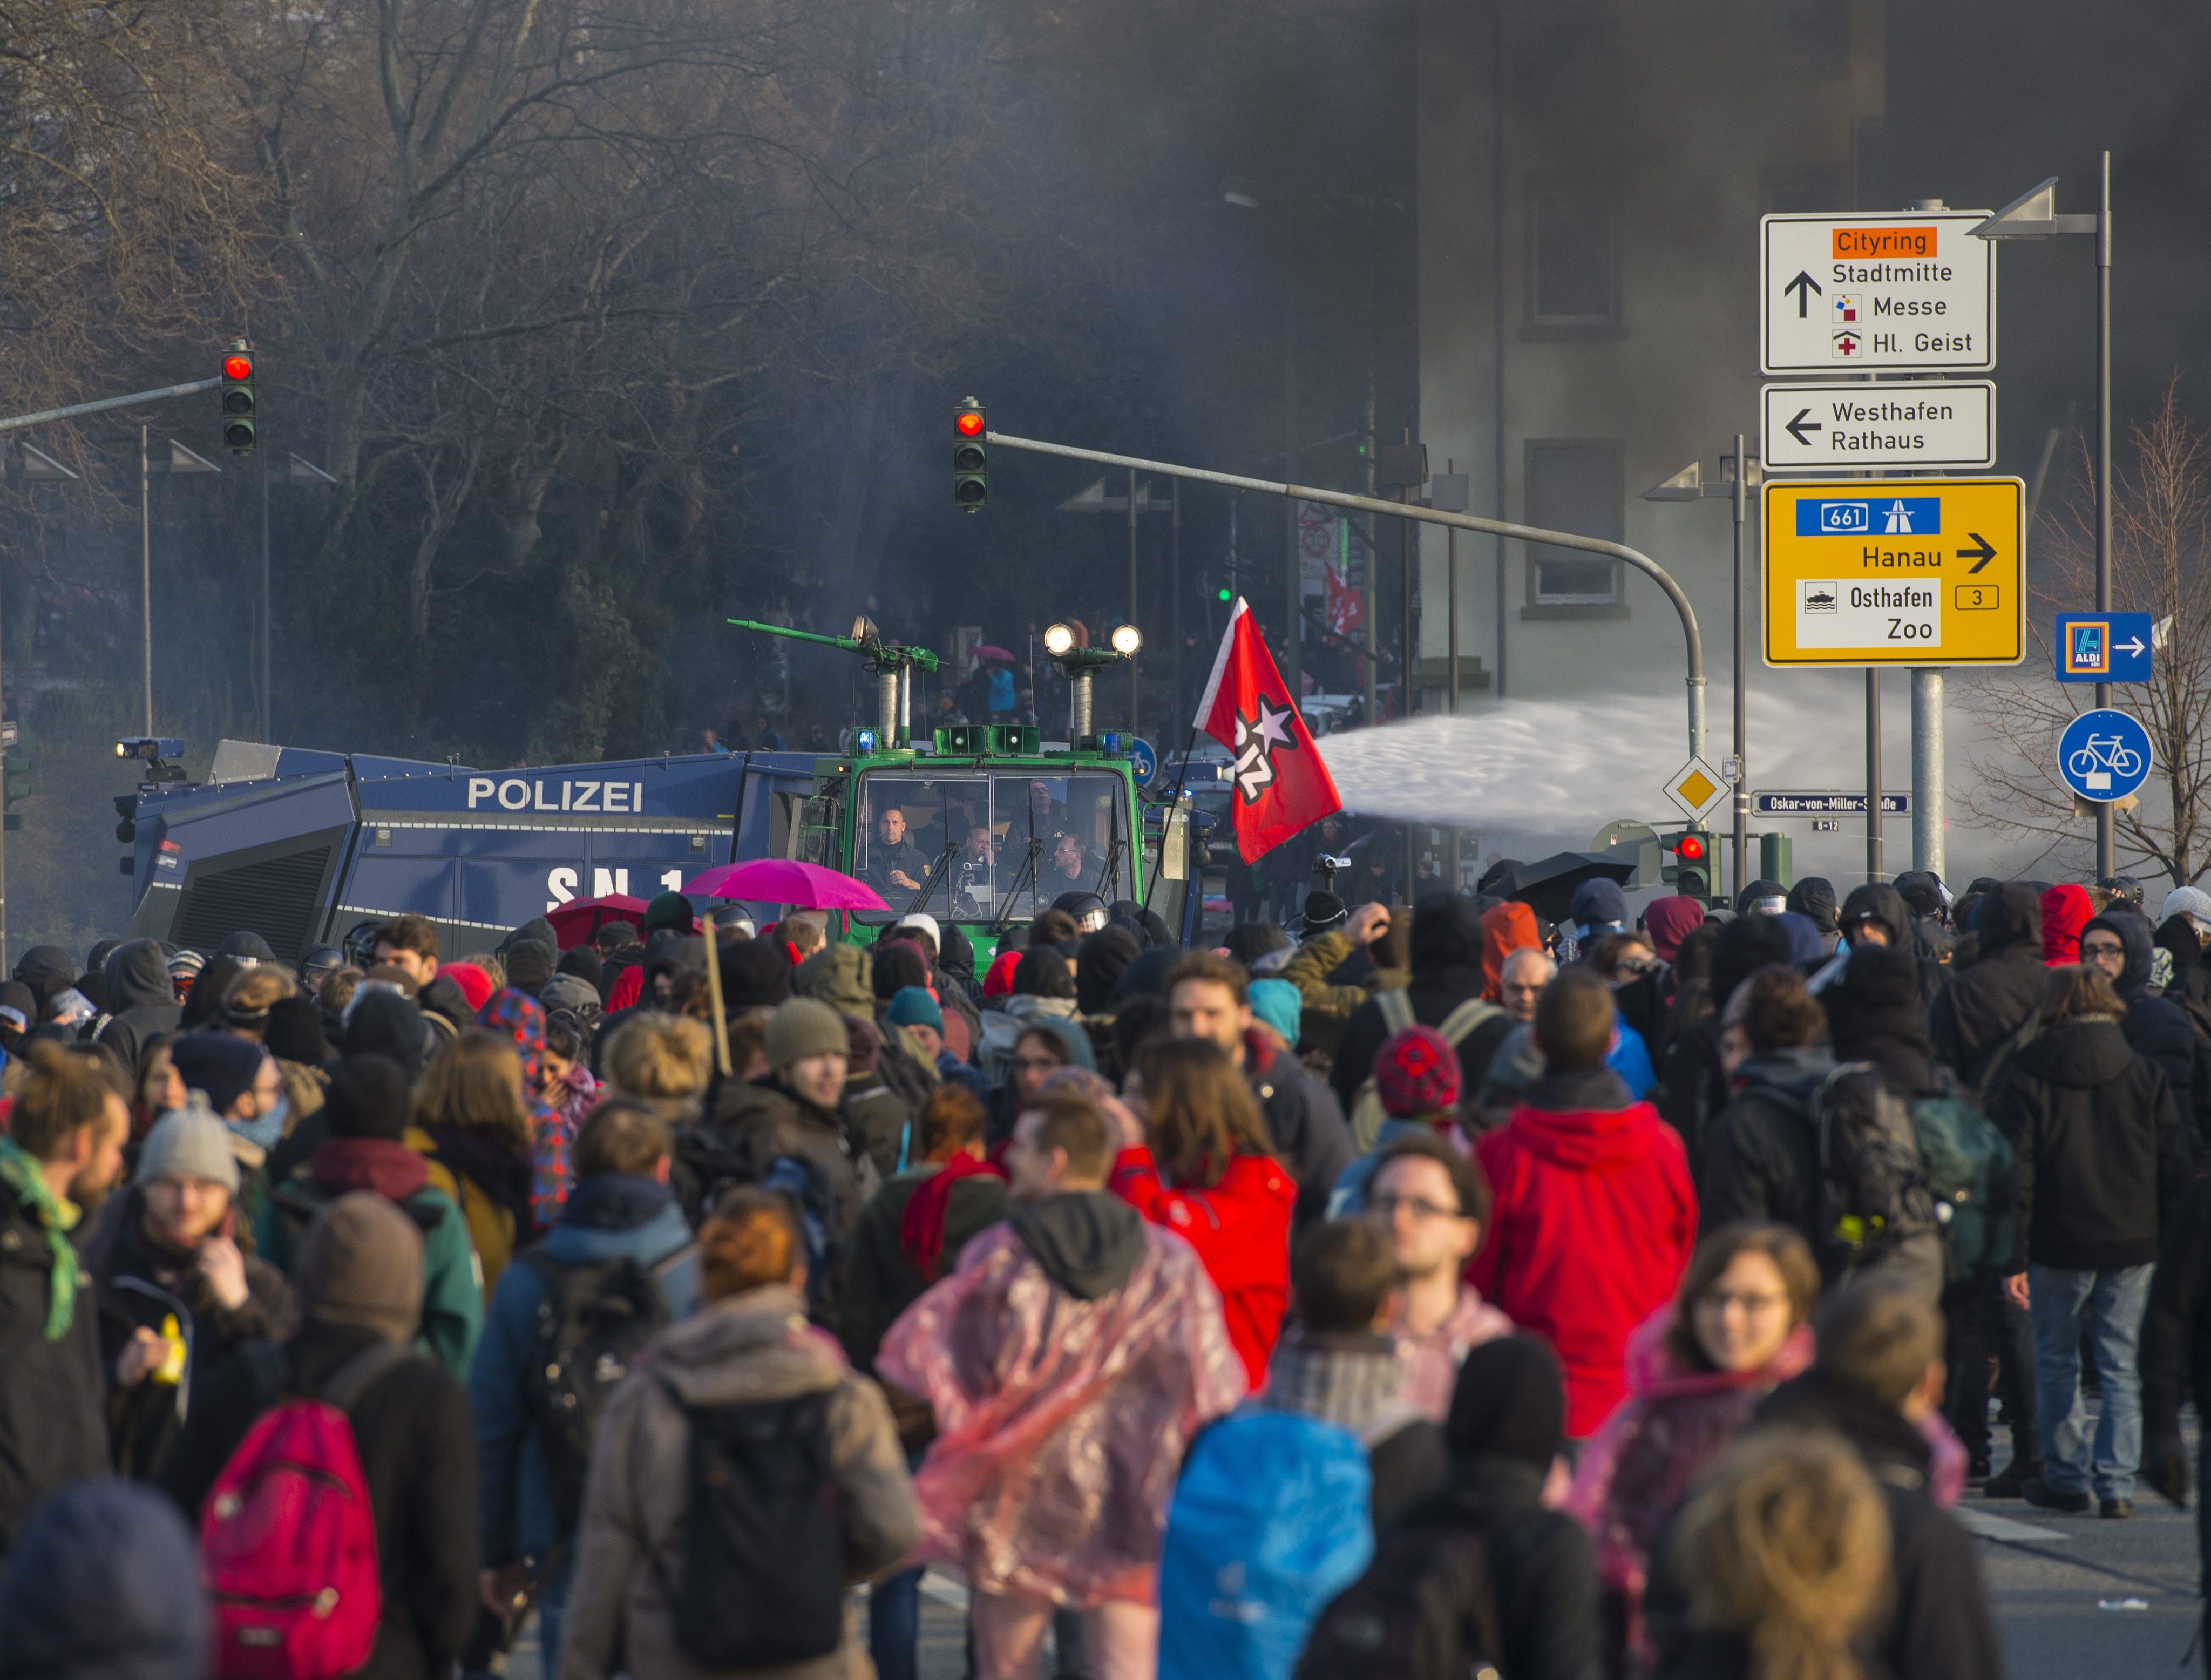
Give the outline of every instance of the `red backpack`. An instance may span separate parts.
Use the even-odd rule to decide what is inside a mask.
[[[334,1680],[364,1665],[373,1652],[383,1609],[374,1516],[348,1411],[373,1382],[414,1355],[405,1347],[381,1341],[343,1362],[315,1397],[285,1397],[282,1356],[266,1343],[245,1344],[257,1384],[273,1403],[259,1416],[209,1492],[201,1519],[202,1568],[211,1610],[209,1673],[217,1680]]]

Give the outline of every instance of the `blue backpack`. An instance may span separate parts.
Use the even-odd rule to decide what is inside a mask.
[[[1170,1510],[1159,1578],[1160,1622],[1159,1680],[1289,1680],[1319,1611],[1362,1574],[1372,1557],[1371,1476],[1366,1448],[1348,1429],[1303,1415],[1245,1406],[1201,1434],[1188,1456]]]

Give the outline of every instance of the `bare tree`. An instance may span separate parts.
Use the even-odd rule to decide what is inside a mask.
[[[2119,810],[2115,827],[2122,868],[2152,868],[2178,886],[2192,883],[2211,866],[2211,442],[2181,410],[2177,373],[2147,422],[2128,428],[2129,464],[2114,469],[2113,586],[2115,609],[2151,613],[2157,629],[2151,682],[2123,686],[2114,701],[2139,718],[2153,742],[2155,765],[2137,803]],[[2045,545],[2029,616],[2031,653],[2022,667],[1984,675],[1966,685],[1964,704],[1992,743],[1968,755],[1975,779],[1962,790],[1960,803],[1976,828],[2041,839],[2043,857],[2086,869],[2093,845],[2091,825],[2057,771],[2057,736],[2093,700],[2087,685],[2055,683],[2048,630],[2053,612],[2089,609],[2094,602],[2096,516],[2093,469],[2084,440],[2077,440],[2074,493],[2037,522]]]

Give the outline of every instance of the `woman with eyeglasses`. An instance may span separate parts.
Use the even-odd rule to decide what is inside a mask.
[[[1608,1673],[1642,1672],[1649,1655],[1641,1608],[1653,1544],[1698,1477],[1748,1427],[1756,1405],[1775,1386],[1808,1368],[1814,1350],[1810,1324],[1819,1287],[1818,1268],[1804,1238],[1784,1226],[1736,1223],[1707,1236],[1691,1260],[1675,1303],[1645,1323],[1630,1339],[1627,1358],[1628,1397],[1612,1414],[1581,1455],[1566,1507],[1590,1532],[1604,1588]]]

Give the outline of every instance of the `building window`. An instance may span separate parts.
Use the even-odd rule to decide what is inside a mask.
[[[1530,440],[1526,458],[1526,524],[1615,542],[1624,541],[1623,449],[1618,440]],[[1538,543],[1530,548],[1529,597],[1532,609],[1617,609],[1620,604],[1620,562],[1587,551]]]
[[[1537,182],[1530,192],[1529,320],[1533,328],[1572,331],[1617,330],[1620,318],[1618,227],[1615,204],[1610,194],[1590,189]]]
[[[1772,214],[1830,214],[1853,209],[1848,170],[1839,167],[1817,167],[1767,179],[1765,194],[1766,212]]]
[[[1786,73],[1813,79],[1841,79],[1851,74],[1852,0],[1769,0],[1772,52],[1778,66]]]

